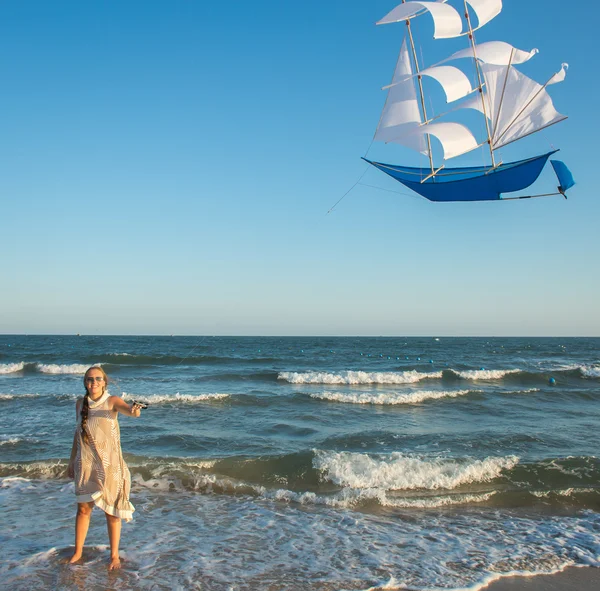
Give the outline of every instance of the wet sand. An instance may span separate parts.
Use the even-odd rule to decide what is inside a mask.
[[[483,589],[486,591],[591,591],[600,589],[600,568],[588,567],[583,568],[569,568],[562,572],[551,575],[541,575],[528,577],[518,576],[504,578],[494,582]]]

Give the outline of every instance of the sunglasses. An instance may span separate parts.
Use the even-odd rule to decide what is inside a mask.
[[[104,379],[104,378],[100,376],[95,376],[97,377],[87,377],[83,380],[87,383],[93,383],[94,381],[100,383],[105,380]]]

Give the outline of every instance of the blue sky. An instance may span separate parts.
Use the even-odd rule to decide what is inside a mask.
[[[0,296],[0,333],[359,335],[600,335],[599,206],[595,182],[598,126],[592,46],[599,9],[594,3],[576,15],[557,0],[505,1],[503,12],[478,33],[478,41],[502,39],[526,51],[536,46],[541,52],[521,70],[542,82],[568,61],[567,81],[550,89],[556,108],[570,119],[502,151],[504,162],[559,147],[577,182],[568,201],[558,197],[500,203],[433,204],[415,195],[403,196],[390,191],[407,191],[373,168],[362,181],[389,191],[357,186],[328,216],[327,212],[366,169],[360,158],[368,148],[386,95],[379,88],[389,83],[404,30],[403,25],[374,26],[396,3],[385,1],[286,2],[262,0],[213,4],[191,1],[129,1],[3,0],[0,4],[1,163],[0,255],[3,269]],[[462,47],[465,40],[432,41],[430,23],[422,23],[422,55],[431,63]],[[373,145],[368,155],[383,161],[420,165],[419,157],[401,146]],[[555,187],[552,175],[543,175],[538,185],[542,193]]]

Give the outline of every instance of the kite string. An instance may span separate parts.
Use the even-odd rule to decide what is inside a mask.
[[[357,182],[358,185],[359,183],[362,187],[363,186],[376,189],[401,195],[410,197],[414,197],[416,195],[403,192],[402,192],[373,185]]]
[[[368,164],[366,168],[357,180],[342,196],[327,212],[326,215],[329,215],[342,200],[358,185],[369,169],[369,165]]]
[[[191,349],[187,355],[180,360],[180,362],[174,367],[179,367],[185,360],[189,358],[194,351],[206,340],[207,336],[208,335],[204,335],[201,340],[197,342],[195,346]]]
[[[355,183],[351,186],[333,206],[327,211],[326,215],[329,215],[342,200],[358,185],[369,169],[370,167],[367,163],[367,166]],[[366,158],[371,148],[374,141],[374,137],[370,143],[365,153],[364,158]]]
[[[204,335],[193,347],[174,367],[176,368],[180,366],[185,360],[189,358],[192,354],[208,337],[208,335]],[[111,377],[110,382],[120,389],[121,389],[123,395],[127,394],[123,390],[119,379],[117,378]],[[128,395],[131,396],[131,394]]]

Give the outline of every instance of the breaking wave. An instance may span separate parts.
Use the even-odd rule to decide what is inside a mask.
[[[415,383],[427,379],[438,379],[442,377],[442,372],[421,372],[414,370],[409,371],[395,372],[376,372],[354,371],[345,371],[337,373],[319,372],[314,371],[301,373],[297,372],[282,372],[278,374],[278,379],[294,384],[318,384],[341,385],[378,384],[402,384]]]
[[[465,370],[461,371],[455,370],[449,370],[462,379],[475,380],[498,380],[504,378],[506,375],[519,373],[523,370],[518,369],[500,370],[489,370],[482,369],[478,370]]]
[[[18,400],[28,398],[36,398],[40,396],[37,394],[0,394],[0,400]]]
[[[578,369],[584,377],[593,378],[600,378],[600,366],[582,366]]]
[[[134,395],[123,392],[123,397],[139,399],[145,402],[152,404],[186,403],[190,404],[202,402],[222,400],[230,397],[230,394],[224,393],[185,394],[175,393],[177,394],[172,394]]]
[[[385,456],[374,457],[366,454],[347,452],[333,452],[315,451],[314,465],[321,473],[323,478],[341,486],[348,486],[355,489],[380,488],[385,490],[444,489],[454,489],[465,484],[488,482],[501,476],[502,472],[513,468],[520,462],[517,456],[498,457],[489,457],[482,460],[476,459],[456,459],[409,455],[397,451]]]
[[[56,364],[37,364],[37,368],[39,372],[49,374],[79,374],[83,375],[91,366],[99,366],[99,364],[64,364],[60,365]]]
[[[202,494],[247,495],[285,502],[357,509],[375,505],[400,508],[432,508],[489,502],[496,506],[535,506],[540,504],[600,510],[600,461],[592,457],[550,459],[523,465],[516,456],[476,458],[470,457],[455,458],[420,454],[391,453],[371,455],[355,452],[315,451],[259,458],[231,457],[218,459],[198,458],[126,456],[133,482],[137,486],[158,491],[192,491]],[[67,460],[29,462],[0,464],[0,488],[10,487],[26,480],[53,480],[66,478]]]
[[[7,374],[19,372],[24,370],[25,364],[23,361],[18,363],[0,364],[0,374]]]
[[[468,390],[456,390],[454,391],[420,391],[405,393],[356,393],[326,392],[309,394],[312,398],[345,403],[360,404],[394,405],[409,404],[415,404],[429,400],[433,400],[445,398],[452,398],[466,395],[474,391]]]

